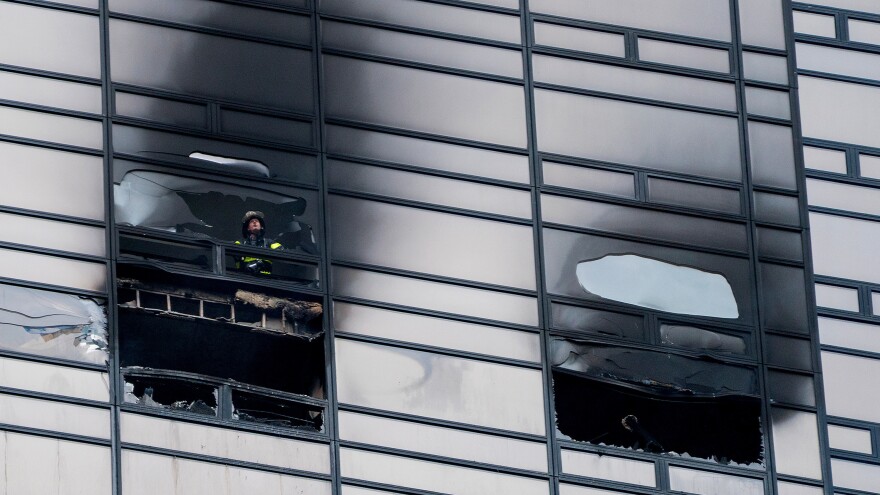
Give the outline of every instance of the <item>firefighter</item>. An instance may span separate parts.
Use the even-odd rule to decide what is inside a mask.
[[[274,250],[283,248],[281,244],[273,241],[264,237],[265,229],[265,221],[264,214],[259,211],[248,211],[242,219],[241,230],[243,240],[234,242],[240,245],[269,248]],[[272,261],[250,256],[241,256],[236,263],[236,268],[249,273],[259,275],[271,275],[272,271]]]

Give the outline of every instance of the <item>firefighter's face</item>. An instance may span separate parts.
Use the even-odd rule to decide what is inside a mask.
[[[260,220],[256,218],[252,218],[248,223],[247,228],[249,235],[255,236],[259,236],[262,230],[262,228]]]

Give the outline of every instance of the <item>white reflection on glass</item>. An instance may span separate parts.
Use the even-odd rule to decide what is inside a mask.
[[[811,169],[843,174],[847,174],[846,155],[845,151],[805,146],[803,147],[804,163],[805,167]]]
[[[676,265],[653,259],[628,254],[618,255],[608,255],[599,259],[579,263],[576,270],[578,281],[584,290],[604,298],[625,303],[674,313],[736,319],[740,313],[730,285],[724,276],[685,266]]]
[[[743,354],[747,353],[747,346],[744,338],[684,325],[661,324],[660,329],[661,343],[696,350],[703,350]]]
[[[741,477],[732,475],[675,467],[669,467],[670,489],[700,495],[764,495],[763,481],[759,479]]]
[[[818,435],[818,429],[816,415],[812,413],[779,408],[772,408],[771,415],[775,463],[778,473],[814,479],[821,479],[821,456]]]
[[[828,425],[829,444],[830,448],[871,455],[873,451],[872,444],[872,435],[870,430],[834,425]]]
[[[860,176],[868,178],[880,179],[880,157],[871,155],[859,154],[859,162]]]
[[[831,468],[834,484],[839,487],[857,490],[861,490],[867,493],[876,493],[877,487],[880,486],[880,466],[839,459],[831,458]]]

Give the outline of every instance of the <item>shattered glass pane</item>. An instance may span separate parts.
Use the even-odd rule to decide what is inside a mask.
[[[739,310],[730,285],[724,276],[686,266],[676,265],[653,259],[630,254],[611,254],[598,259],[578,263],[576,271],[579,283],[584,290],[604,298],[638,306],[674,313],[725,318],[739,318]]]
[[[279,249],[298,250],[316,254],[317,248],[311,224],[315,222],[312,213],[306,213],[307,200],[302,197],[285,195],[267,190],[221,183],[186,177],[150,170],[128,170],[114,185],[114,196],[116,221],[121,224],[155,229],[198,237],[234,242],[243,240],[242,215],[253,210],[264,214],[264,239],[266,244],[281,243]]]
[[[239,421],[256,423],[273,427],[321,431],[323,422],[321,408],[278,398],[242,392],[232,391],[233,409],[233,418]]]
[[[552,339],[550,350],[558,434],[561,438],[600,445],[608,445],[645,451],[711,459],[721,463],[749,464],[762,462],[761,405],[756,369],[723,364],[707,358],[695,359],[666,353],[619,347],[587,344],[563,339]]]
[[[0,348],[30,354],[103,365],[108,358],[108,347],[107,320],[102,300],[9,285],[0,285]]]
[[[143,236],[126,235],[120,234],[118,238],[119,244],[120,258],[162,261],[200,269],[211,270],[212,253],[210,247],[195,246],[147,238]]]
[[[180,379],[164,378],[159,378],[152,376],[140,376],[129,374],[125,375],[124,402],[175,411],[181,411],[204,415],[217,416],[217,389],[209,385],[199,384]]]
[[[747,354],[748,347],[744,338],[685,325],[660,324],[661,343],[669,345],[688,349],[741,354]]]

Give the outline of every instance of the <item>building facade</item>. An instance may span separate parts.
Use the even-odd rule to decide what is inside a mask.
[[[0,494],[31,494],[588,495],[681,493],[699,495],[863,495],[880,493],[880,300],[880,274],[870,255],[880,234],[880,5],[873,0],[393,0],[3,0],[0,8],[0,295]]]

